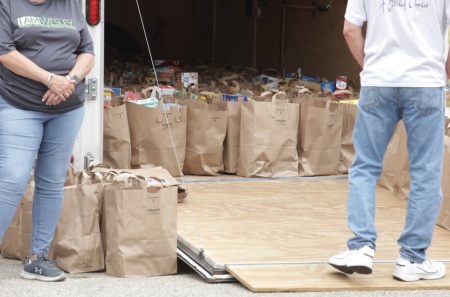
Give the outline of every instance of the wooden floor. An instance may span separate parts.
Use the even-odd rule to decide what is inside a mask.
[[[386,189],[377,188],[377,211],[376,222],[379,234],[373,274],[368,276],[355,275],[347,276],[338,272],[326,263],[332,255],[346,249],[346,240],[351,235],[346,225],[346,206],[347,180],[320,180],[306,181],[297,181],[199,182],[187,184],[189,195],[185,203],[179,204],[178,213],[178,235],[198,249],[203,249],[208,257],[218,263],[222,263],[233,276],[254,292],[362,290],[450,289],[450,276],[438,281],[424,281],[408,283],[393,280],[392,275],[399,248],[396,243],[404,224],[406,202],[401,201]],[[436,227],[433,243],[427,254],[430,259],[445,261],[450,272],[450,235],[449,231]]]

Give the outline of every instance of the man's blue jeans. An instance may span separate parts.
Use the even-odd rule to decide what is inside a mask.
[[[358,249],[365,245],[376,248],[377,231],[375,225],[375,191],[378,179],[381,173],[383,159],[388,143],[399,120],[403,119],[407,133],[407,144],[410,162],[409,166],[411,179],[405,226],[398,242],[400,246],[400,254],[403,258],[420,263],[425,260],[427,249],[430,245],[442,198],[440,184],[441,178],[444,144],[445,94],[443,88],[404,88],[382,87],[362,87],[359,102],[359,110],[354,129],[355,158],[349,170],[348,215],[348,226],[355,236],[348,240],[348,246],[349,250]],[[404,222],[399,220],[399,224]]]
[[[69,165],[70,159],[76,138],[84,116],[84,107],[69,112],[53,114],[47,114],[40,112],[21,110],[9,105],[0,95],[0,242],[14,214],[27,185],[33,165],[35,164],[34,178],[35,182],[35,189],[32,213],[32,227],[31,254],[48,253],[62,206],[63,188]]]

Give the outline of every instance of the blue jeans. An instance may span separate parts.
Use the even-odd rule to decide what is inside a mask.
[[[31,254],[44,253],[48,252],[61,211],[64,185],[74,144],[84,116],[84,107],[65,113],[49,114],[18,109],[10,105],[0,96],[0,242],[14,214],[27,185],[34,164],[35,191],[33,200],[32,217],[32,223]]]
[[[400,247],[400,254],[403,258],[420,263],[425,260],[427,249],[430,245],[441,202],[442,196],[440,187],[444,146],[445,92],[443,88],[403,88],[381,87],[362,87],[359,102],[359,111],[353,133],[355,152],[355,158],[349,170],[348,215],[348,225],[354,236],[347,241],[349,250],[358,249],[366,245],[376,248],[377,231],[375,225],[375,193],[377,182],[382,170],[383,159],[388,143],[399,120],[403,119],[407,134],[407,144],[410,162],[409,168],[411,177],[410,190],[407,205],[406,222],[398,243]],[[398,224],[404,221],[399,219]]]

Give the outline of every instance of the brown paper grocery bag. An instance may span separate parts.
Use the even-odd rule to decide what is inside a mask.
[[[114,168],[128,169],[131,165],[131,145],[127,111],[125,104],[117,106],[106,105],[104,110],[103,127],[103,162],[108,165]]]
[[[31,240],[32,218],[32,209],[34,190],[35,186],[34,181],[30,181],[26,188],[22,198],[22,202],[20,206],[21,207],[20,226],[20,244],[19,242],[20,250],[20,259],[24,264],[26,257],[30,255]]]
[[[445,136],[444,143],[445,143],[444,156],[442,178],[441,182],[442,194],[442,201],[440,210],[437,221],[437,225],[438,225],[450,231],[450,136]]]
[[[409,160],[407,145],[407,132],[403,121],[399,121],[388,145],[388,147],[383,160],[383,169],[377,184],[394,192],[396,196],[402,200],[407,200],[409,195],[410,187]],[[442,181],[446,180],[445,175],[443,175]],[[448,186],[443,184],[443,188]],[[445,125],[447,125],[448,121],[447,119]],[[444,167],[446,161],[444,159]]]
[[[445,132],[447,136],[450,136],[450,118],[446,117],[445,118]]]
[[[76,174],[75,184],[64,187],[64,194],[62,210],[60,216],[55,232],[49,253],[49,257],[56,261],[58,267],[64,271],[71,273],[91,272],[105,269],[104,260],[104,253],[101,240],[99,212],[100,213],[98,194],[98,186],[92,183],[86,172],[80,172]]]
[[[242,103],[241,112],[241,122],[240,137],[239,158],[237,172],[239,176],[249,177],[253,176],[264,177],[286,177],[298,175],[298,157],[297,150],[299,118],[299,105],[295,103],[289,103],[285,93],[279,93],[272,95],[272,102],[246,102]]]
[[[239,153],[240,128],[241,116],[241,102],[237,102],[229,101],[227,104],[227,113],[228,117],[227,124],[226,136],[224,140],[224,150],[223,154],[224,172],[231,174],[237,174],[237,168]]]
[[[8,227],[5,232],[0,245],[1,256],[5,258],[17,259],[21,259],[20,253],[21,245],[20,247],[21,237],[20,226],[22,209],[22,205],[24,197],[22,196],[21,200],[11,221]]]
[[[353,161],[355,153],[354,149],[353,140],[353,132],[357,114],[358,112],[358,105],[349,103],[339,103],[339,105],[343,111],[342,138],[340,154],[340,162],[339,173],[343,174],[347,174],[350,166]]]
[[[96,161],[94,161],[89,164],[88,168],[85,169],[85,173],[86,173],[91,183],[97,186],[96,195],[98,200],[99,210],[99,219],[101,223],[103,205],[104,191],[105,187],[111,184],[115,175],[117,175],[117,171],[113,170],[110,166],[103,163]]]
[[[128,119],[130,128],[132,155],[132,165],[150,164],[154,166],[161,166],[168,170],[174,176],[182,176],[182,170],[185,162],[186,140],[187,112],[187,108],[175,99],[167,96],[161,101],[160,99],[158,107],[151,107],[137,104],[131,102],[127,102]],[[171,106],[167,105],[172,102]]]
[[[201,175],[218,175],[224,170],[223,157],[223,153],[224,149],[223,145],[226,133],[227,125],[227,103],[218,98],[219,94],[212,102],[208,103],[201,100],[193,100],[187,101],[188,111],[186,154],[184,169],[184,174]]]
[[[156,178],[147,179],[128,173],[121,173],[116,176],[112,185],[105,189],[105,213],[107,224],[106,274],[123,277],[144,276],[175,274],[177,270],[177,233],[176,224],[177,186],[166,185]]]
[[[118,173],[105,164],[96,162],[95,162],[86,169],[86,172],[91,180],[92,184],[96,186],[95,192],[98,200],[99,210],[99,218],[101,239],[104,255],[106,258],[106,225],[104,213],[104,204],[105,188],[111,184],[114,178]]]
[[[299,141],[299,176],[333,175],[339,173],[342,127],[342,108],[340,108],[338,103],[327,97],[309,97],[301,106]]]

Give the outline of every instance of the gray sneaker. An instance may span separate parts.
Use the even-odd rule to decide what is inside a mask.
[[[24,269],[21,273],[21,277],[24,279],[37,280],[49,282],[63,281],[66,277],[66,274],[58,268],[56,267],[55,262],[49,259],[47,255],[41,254],[37,254],[37,261],[31,261],[27,256],[25,263]]]

